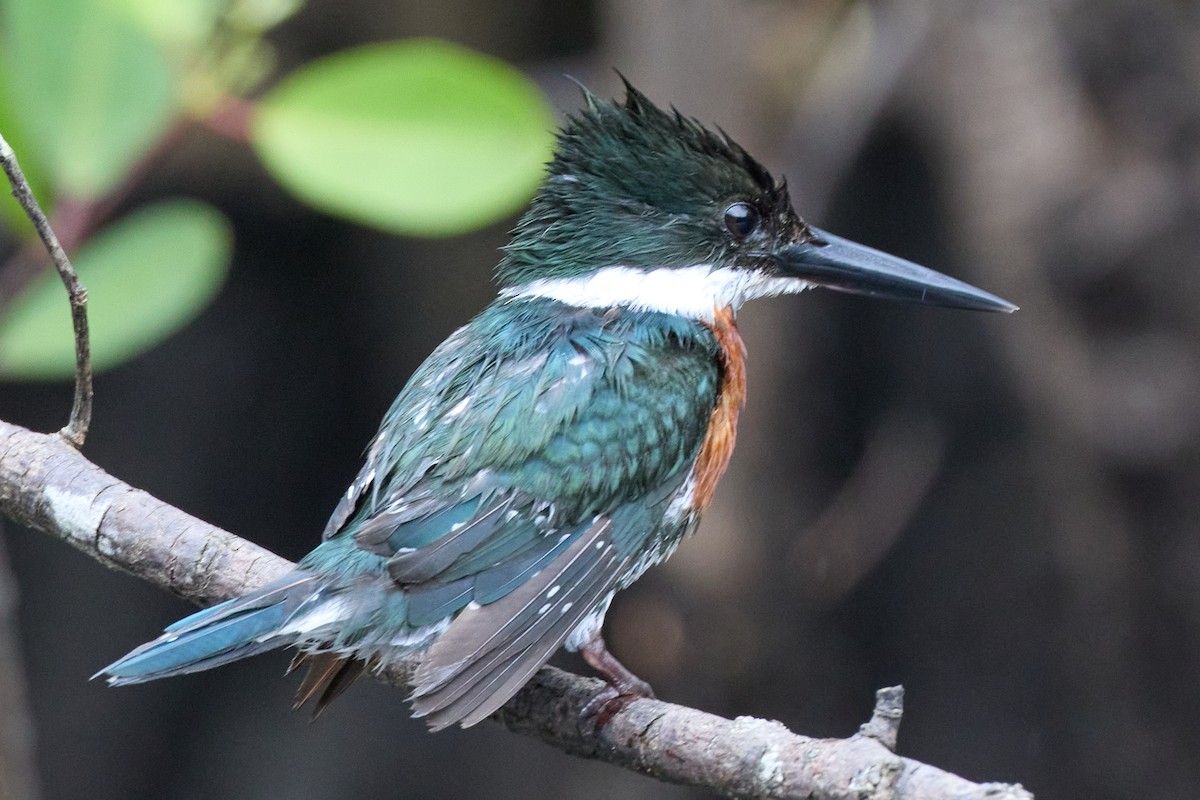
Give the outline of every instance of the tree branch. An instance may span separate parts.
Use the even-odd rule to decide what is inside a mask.
[[[29,218],[43,243],[68,293],[75,339],[76,359],[76,375],[74,400],[68,424],[59,433],[76,448],[83,447],[91,420],[93,393],[92,370],[87,313],[87,291],[80,283],[77,275],[49,222],[38,204],[9,144],[0,135],[0,165],[9,180],[13,194]]]
[[[815,739],[793,734],[779,723],[747,717],[730,720],[700,711],[655,700],[639,700],[624,707],[599,733],[582,729],[578,722],[581,708],[600,686],[600,682],[546,667],[493,718],[515,732],[534,737],[569,753],[604,761],[666,781],[699,786],[729,797],[808,798],[812,800],[1033,800],[1020,785],[976,783],[893,753],[903,696],[898,688],[880,690],[873,719],[848,739]],[[105,473],[57,437],[39,434],[0,420],[0,511],[24,524],[64,540],[104,564],[140,577],[194,602],[208,605],[246,592],[286,573],[294,565],[266,550],[186,514]],[[404,686],[406,670],[398,667],[381,675],[386,682]]]

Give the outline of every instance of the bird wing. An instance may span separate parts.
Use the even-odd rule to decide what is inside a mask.
[[[626,318],[631,312],[567,311],[559,304],[536,300],[516,324],[509,309],[504,326],[486,312],[445,342],[414,376],[385,419],[358,479],[331,520],[329,537],[385,559],[387,574],[405,598],[406,625],[413,629],[455,617],[424,657],[414,685],[415,709],[437,727],[478,721],[499,707],[541,666],[588,614],[604,604],[652,536],[694,461],[716,398],[720,376],[712,335],[697,323]]]
[[[601,514],[569,535],[562,535],[548,562],[494,601],[469,603],[424,655],[413,678],[413,715],[424,718],[437,731],[458,722],[466,728],[490,716],[524,685],[589,615],[604,609],[623,576],[631,570],[640,553],[628,541],[632,532],[648,533],[655,530],[681,481],[673,480],[638,500],[625,503],[611,514]]]
[[[468,606],[426,652],[414,676],[412,697],[415,716],[424,717],[435,731],[460,721],[465,727],[482,720],[504,704],[563,643],[570,634],[607,594],[611,593],[622,566],[627,566],[630,555],[621,556],[611,543],[612,520],[603,517],[585,529],[547,566],[494,603]]]
[[[556,430],[580,413],[606,370],[623,355],[622,343],[600,330],[578,330],[581,314],[550,320],[543,307],[518,310],[503,318],[497,303],[446,339],[416,371],[384,417],[362,468],[333,512],[324,532],[325,540],[350,531],[367,546],[382,533],[417,519],[428,518],[435,538],[441,521],[433,516],[447,508],[445,503],[482,472],[519,464],[544,446]],[[420,540],[420,531],[414,527],[411,535]]]

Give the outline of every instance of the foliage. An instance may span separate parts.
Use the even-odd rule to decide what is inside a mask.
[[[282,184],[315,206],[403,234],[453,234],[481,226],[520,206],[535,189],[547,156],[545,135],[554,124],[531,83],[511,67],[459,47],[433,39],[361,47],[323,59],[297,71],[263,99],[252,130],[252,142],[266,165]]]
[[[188,198],[161,201],[126,216],[93,238],[73,262],[89,293],[91,341],[94,368],[99,371],[121,363],[151,347],[192,319],[217,293],[226,273],[233,238],[226,218],[209,205]],[[0,370],[8,377],[22,379],[50,379],[74,373],[75,351],[69,310],[57,275],[48,275],[49,279],[32,284],[9,313],[0,329]]]
[[[317,209],[399,234],[429,236],[454,235],[494,222],[520,207],[533,191],[549,152],[552,118],[541,92],[518,71],[494,59],[436,39],[371,44],[321,58],[285,76],[254,101],[247,98],[272,76],[275,57],[264,35],[299,9],[300,0],[177,0],[0,0],[0,131],[13,146],[46,210],[68,208],[85,222],[84,235],[108,221],[104,218],[182,124],[199,122],[251,144],[271,174],[288,190]],[[230,226],[218,210],[194,200],[164,202],[113,224],[94,238],[83,236],[65,241],[90,292],[96,369],[115,366],[154,345],[197,315],[220,289],[230,258]],[[0,297],[0,376],[11,379],[59,379],[73,374],[66,304],[55,276],[44,269],[13,297]],[[13,199],[0,199],[0,223],[23,237],[31,233]],[[245,111],[233,127],[217,122],[233,108]]]

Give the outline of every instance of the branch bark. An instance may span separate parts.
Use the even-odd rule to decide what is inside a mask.
[[[816,739],[794,734],[779,723],[742,716],[733,720],[656,700],[639,700],[624,707],[599,733],[582,729],[578,722],[581,708],[600,686],[600,682],[546,667],[493,718],[518,734],[534,737],[571,754],[603,761],[670,782],[700,786],[729,797],[807,798],[811,800],[1033,800],[1019,784],[975,783],[892,752],[902,708],[899,687],[880,691],[872,720],[847,739]],[[21,523],[64,540],[109,567],[138,576],[193,602],[207,605],[246,592],[287,572],[294,565],[268,551],[193,517],[105,473],[57,436],[39,434],[0,420],[0,511]],[[405,686],[406,670],[401,666],[380,676],[388,683]]]

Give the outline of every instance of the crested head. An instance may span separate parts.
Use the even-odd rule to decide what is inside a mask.
[[[715,306],[735,306],[749,297],[805,288],[806,283],[776,276],[766,254],[778,240],[803,241],[808,231],[792,209],[787,188],[726,134],[710,131],[692,119],[660,109],[627,82],[625,102],[604,100],[585,90],[586,107],[570,117],[558,136],[555,154],[536,197],[516,228],[496,273],[505,296],[546,295],[579,305],[628,305],[700,316],[709,316]]]

